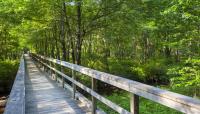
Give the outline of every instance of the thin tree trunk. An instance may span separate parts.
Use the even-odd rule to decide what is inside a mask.
[[[78,28],[77,33],[77,42],[76,47],[77,45],[76,50],[76,61],[79,66],[81,63],[81,54],[82,40],[81,25],[81,3],[82,1],[81,0],[78,2],[77,9],[77,24]]]
[[[64,1],[63,3],[63,7],[62,8],[64,9],[61,9],[61,38],[60,42],[61,40],[62,50],[62,60],[66,61],[67,56],[66,58],[67,55],[66,54],[66,49],[65,36],[65,29],[64,16],[66,12],[66,9]]]

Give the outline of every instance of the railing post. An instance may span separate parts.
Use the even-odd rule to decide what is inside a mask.
[[[38,67],[43,69],[43,66],[41,62],[41,58],[37,55],[33,54],[32,55],[35,60],[39,65],[40,66]]]
[[[96,110],[97,108],[96,103],[96,99],[93,95],[92,97],[92,114],[96,114]],[[97,80],[93,78],[92,78],[91,82],[92,80],[92,90],[95,91],[97,90]]]
[[[61,84],[62,84],[62,88],[64,88],[65,81],[63,76],[62,75]],[[61,65],[61,72],[64,73],[64,69]]]
[[[55,73],[55,81],[57,82],[58,81],[57,78],[58,75],[57,72],[53,72]],[[53,63],[53,66],[56,70],[57,68],[57,67],[56,63]]]
[[[135,94],[131,93],[130,94],[130,108],[131,114],[139,114],[139,96]]]
[[[72,95],[73,99],[76,99],[76,95],[75,97],[76,93],[76,86],[73,82],[72,84],[73,90],[73,97]],[[72,79],[76,80],[75,73],[73,69],[72,70]]]
[[[46,72],[49,77],[49,74],[50,68],[46,67]],[[48,60],[46,60],[46,65],[50,65]]]
[[[50,70],[51,70],[48,66],[47,69],[47,73],[50,78]],[[47,60],[46,59],[46,64],[50,66],[50,62]]]
[[[41,58],[41,60],[45,65],[45,62],[46,64],[45,59]],[[44,74],[46,72],[46,68],[44,64],[43,66],[44,70]]]
[[[42,66],[40,62],[40,58],[36,57],[37,59],[34,60],[37,62],[39,68],[41,68]],[[38,60],[37,60],[38,59]]]
[[[48,69],[50,69],[50,73],[51,79],[53,75],[52,76],[53,72],[51,68]],[[51,61],[49,61],[50,63],[50,67],[52,67],[53,66]]]
[[[48,69],[46,65],[44,65],[45,69],[45,75],[47,73]],[[45,58],[44,59],[44,63],[47,64],[46,57],[46,55],[44,56]]]

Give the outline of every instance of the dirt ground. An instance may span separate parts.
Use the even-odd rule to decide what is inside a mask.
[[[7,97],[3,96],[0,96],[0,114],[3,114],[5,106],[6,106]]]
[[[2,107],[0,107],[0,114],[3,114],[4,110],[4,108]]]

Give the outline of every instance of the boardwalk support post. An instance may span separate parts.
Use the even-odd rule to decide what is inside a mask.
[[[130,108],[131,114],[139,114],[139,96],[135,94],[131,93],[130,94]]]
[[[51,79],[53,75],[53,73],[52,68],[51,70],[49,67],[50,73]],[[49,61],[50,67],[52,67],[53,66],[51,61]]]
[[[62,78],[62,82],[61,80],[62,88],[66,88],[64,87],[65,83],[65,80],[63,76]],[[61,65],[61,72],[64,73],[64,69]]]
[[[76,99],[76,86],[73,82],[72,84],[73,90],[73,99]],[[75,73],[73,69],[72,71],[72,79],[75,80],[76,80]]]
[[[43,64],[44,72],[46,72],[46,66],[44,65]],[[45,57],[42,61],[45,63],[46,63]]]
[[[58,75],[57,72],[54,71],[55,74],[55,78],[54,76],[56,83],[58,80],[57,79]],[[53,63],[54,68],[57,68],[56,63]]]
[[[66,88],[64,86],[65,84],[64,77],[62,77],[62,88]]]
[[[93,95],[92,97],[92,114],[96,114],[96,110],[97,108],[96,103],[96,99]],[[97,80],[93,78],[92,79],[92,90],[95,91],[97,90]]]

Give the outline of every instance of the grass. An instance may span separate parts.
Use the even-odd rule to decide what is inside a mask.
[[[140,98],[139,110],[141,114],[182,114],[182,113],[175,110],[162,105],[146,99],[141,97]],[[130,98],[128,93],[126,92],[117,92],[119,93],[115,93],[111,95],[105,97],[107,98],[120,106],[125,109],[129,111],[130,104],[129,102]],[[119,114],[104,104],[99,101],[98,102],[98,107],[105,111],[106,113],[111,114]]]

